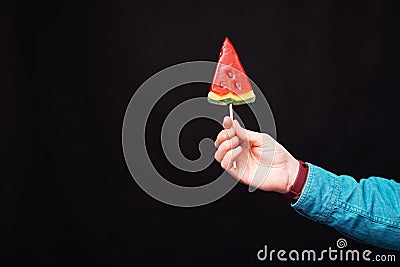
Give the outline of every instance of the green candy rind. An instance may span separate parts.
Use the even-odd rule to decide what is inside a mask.
[[[207,96],[207,101],[212,104],[223,105],[230,105],[228,104],[236,105],[240,105],[247,104],[251,103],[255,101],[255,95],[254,97],[247,99],[245,99],[238,101],[231,98],[227,98],[222,100],[215,100],[208,97]]]

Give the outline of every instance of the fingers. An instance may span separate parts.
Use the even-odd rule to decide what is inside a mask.
[[[221,144],[223,142],[230,139],[235,136],[235,133],[233,129],[231,128],[223,130],[218,134],[218,135],[215,142],[215,146],[218,148]]]
[[[233,161],[239,156],[242,151],[242,147],[241,146],[237,146],[237,147],[228,151],[223,158],[221,162],[221,167],[226,170],[227,169],[231,168],[233,164]]]
[[[231,150],[236,148],[239,144],[239,138],[235,136],[231,139],[229,139],[222,142],[221,145],[219,145],[218,149],[215,154],[215,159],[219,162],[221,162],[225,156],[227,152]]]
[[[260,138],[260,133],[253,132],[245,129],[241,127],[239,123],[235,120],[233,121],[230,117],[226,116],[223,121],[223,126],[225,129],[220,132],[217,137],[215,142],[215,146],[218,148],[223,142],[230,139],[234,136],[236,135],[239,139],[241,141],[251,141],[253,142]]]

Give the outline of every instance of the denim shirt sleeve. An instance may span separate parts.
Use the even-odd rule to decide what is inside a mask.
[[[358,182],[350,176],[344,175],[338,176],[310,163],[309,174],[303,192],[297,202],[291,204],[294,209],[301,214],[311,219],[328,225],[346,235],[367,243],[377,246],[390,249],[400,250],[400,184],[392,180],[376,177],[371,177],[367,179],[362,179]]]

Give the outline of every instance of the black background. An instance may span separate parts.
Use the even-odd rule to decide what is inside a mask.
[[[298,215],[285,200],[272,193],[258,192],[249,194],[245,185],[238,185],[222,199],[203,207],[184,209],[161,204],[143,192],[132,179],[123,158],[121,142],[121,128],[125,109],[136,88],[157,71],[178,63],[195,60],[216,60],[223,40],[228,35],[239,53],[247,73],[261,87],[272,108],[277,126],[278,140],[295,156],[339,174],[348,174],[358,178],[376,175],[399,180],[398,152],[400,145],[398,136],[400,83],[398,78],[400,38],[399,8],[396,2],[376,1],[345,2],[329,1],[186,1],[182,3],[119,1],[75,2],[69,1],[16,1],[0,3],[1,147],[5,157],[1,165],[1,262],[23,264],[138,264],[169,263],[217,265],[266,265],[256,260],[256,252],[266,244],[271,248],[323,249],[332,246],[341,235],[334,230]],[[173,169],[163,156],[158,143],[158,132],[163,114],[185,99],[208,94],[208,85],[194,85],[183,87],[160,101],[154,112],[151,154],[158,168],[181,184],[195,184],[209,182],[211,175],[188,174],[175,178]],[[206,136],[214,138],[220,129],[218,124],[196,119],[181,134],[187,157],[196,158],[198,140]],[[362,244],[347,238],[349,247],[390,254],[395,252]],[[236,109],[245,118],[250,116],[246,107]],[[221,172],[214,162],[208,174]],[[256,125],[249,118],[246,126],[256,129]]]

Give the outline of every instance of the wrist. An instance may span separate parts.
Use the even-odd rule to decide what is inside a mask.
[[[283,196],[287,198],[294,199],[298,199],[300,196],[302,192],[306,182],[308,175],[309,170],[309,166],[307,164],[300,160],[296,160],[295,159],[296,163],[293,162],[288,170],[288,177],[289,181],[288,183],[288,187],[285,194]]]
[[[292,158],[289,164],[288,169],[288,183],[286,187],[286,189],[284,193],[288,193],[295,182],[297,176],[299,171],[299,164],[300,164],[298,160],[294,158]]]

